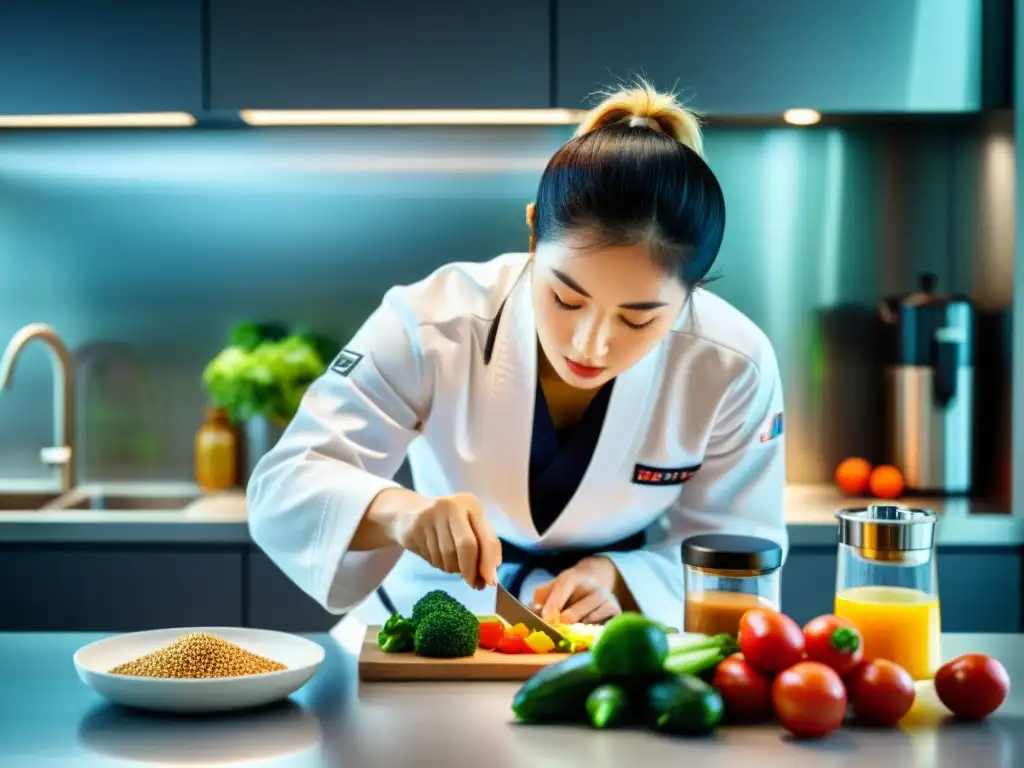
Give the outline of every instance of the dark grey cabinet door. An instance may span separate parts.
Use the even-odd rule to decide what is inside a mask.
[[[177,548],[51,547],[0,547],[0,631],[86,631],[125,632],[161,628],[203,626],[240,626],[242,622],[242,552],[236,549],[182,550]]]
[[[318,632],[328,630],[340,621],[342,617],[328,612],[294,583],[260,550],[252,547],[247,556],[246,579],[247,622],[249,627],[291,632]]]
[[[781,606],[783,611],[801,625],[822,614],[831,613],[834,609],[837,555],[835,547],[821,548],[791,548],[782,572],[781,595]]]
[[[0,113],[17,114],[178,111],[197,112],[202,109],[202,0],[164,0],[158,3],[135,0],[5,0],[0,3]]]
[[[548,0],[524,0],[520,2],[480,2],[476,0],[449,0],[439,3],[404,0],[382,3],[323,0],[210,0],[210,77],[212,109],[232,110],[247,108],[305,109],[328,108],[485,108],[550,106],[550,6]]]
[[[1024,632],[1024,615],[1022,611],[1024,576],[1021,552],[1007,549],[985,549],[966,548],[958,550],[940,550],[938,554],[938,573],[942,627],[944,632]]]
[[[627,10],[618,0],[557,0],[556,105],[573,108],[590,105],[585,98],[598,88],[616,85],[616,79],[643,73],[660,89],[675,89],[697,109],[713,114],[778,114],[791,107],[808,107],[830,112],[913,112],[978,110],[981,97],[981,3],[898,0],[774,0],[765,3],[746,0],[638,0]]]

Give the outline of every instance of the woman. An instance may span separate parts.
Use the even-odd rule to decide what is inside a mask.
[[[702,140],[697,118],[670,98],[643,85],[609,97],[589,114],[574,138],[556,152],[542,175],[535,203],[528,206],[529,253],[445,266],[414,285],[393,288],[324,375],[312,385],[281,441],[258,463],[247,490],[251,536],[292,580],[333,613],[352,613],[368,623],[380,623],[396,610],[407,615],[416,599],[431,589],[444,588],[476,613],[492,613],[498,579],[549,618],[598,624],[625,610],[639,610],[668,625],[683,626],[683,586],[680,541],[699,532],[728,531],[770,538],[788,548],[783,516],[784,450],[781,434],[783,402],[777,361],[768,339],[747,317],[700,286],[718,254],[724,231],[724,198],[715,177],[702,158]],[[391,478],[408,456],[416,490],[400,488]]]

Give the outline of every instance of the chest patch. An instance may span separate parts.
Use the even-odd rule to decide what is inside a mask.
[[[346,349],[342,350],[330,366],[332,371],[339,374],[344,377],[348,377],[352,371],[363,358],[363,355]]]
[[[700,465],[680,468],[661,468],[638,464],[634,468],[632,480],[633,484],[661,486],[681,485],[692,477],[700,469]]]

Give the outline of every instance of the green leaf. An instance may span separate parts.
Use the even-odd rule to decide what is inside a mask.
[[[314,339],[313,335],[285,334],[283,327],[275,324],[242,323],[232,330],[230,344],[209,362],[203,372],[203,381],[212,402],[226,410],[230,418],[237,423],[255,417],[265,417],[287,422],[293,418],[308,388],[325,370],[327,364],[317,345],[327,349],[334,343],[322,338]]]

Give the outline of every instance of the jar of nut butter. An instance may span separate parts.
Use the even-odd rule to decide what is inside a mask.
[[[782,560],[782,547],[777,543],[763,538],[725,534],[702,534],[687,539],[682,544],[685,596],[684,631],[710,634],[726,633],[736,637],[740,620],[746,611],[756,607],[780,611],[780,583]]]

